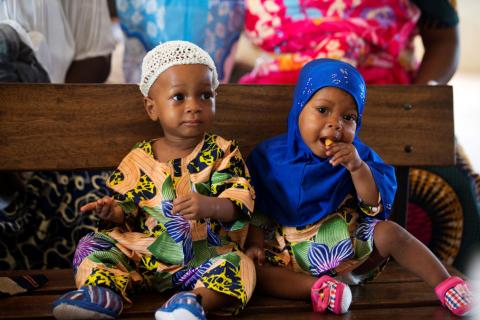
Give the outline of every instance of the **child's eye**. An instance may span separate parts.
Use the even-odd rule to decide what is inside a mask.
[[[181,101],[185,99],[185,96],[182,94],[174,94],[172,97],[173,100],[176,101]]]
[[[213,93],[211,92],[210,92],[206,91],[208,92],[204,92],[201,94],[201,98],[205,100],[211,99],[213,97]]]
[[[343,118],[348,121],[356,121],[356,117],[357,119],[356,115],[352,114],[348,114],[350,115],[344,115]]]
[[[327,112],[327,108],[325,107],[318,107],[316,108],[318,112],[322,113],[322,114]]]

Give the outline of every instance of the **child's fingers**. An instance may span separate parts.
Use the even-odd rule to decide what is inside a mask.
[[[95,210],[96,206],[96,202],[91,202],[81,207],[80,208],[80,212],[83,213],[90,211],[91,211]]]
[[[97,207],[97,214],[100,216],[105,218],[108,217],[109,213],[111,209],[111,206],[107,203],[104,204],[104,205]]]
[[[172,209],[172,213],[174,214],[178,214],[183,212],[184,211],[188,211],[189,207],[191,206],[190,202],[186,201],[185,201],[178,204],[174,204]]]
[[[259,265],[262,266],[265,262],[265,255],[263,250],[259,248],[257,248],[257,260]]]
[[[330,162],[333,166],[337,165],[344,162],[346,160],[347,160],[350,153],[350,151],[345,149],[343,150],[341,150],[331,157]]]
[[[339,152],[340,151],[345,149],[348,145],[344,143],[335,143],[331,145],[326,147],[326,153],[331,156]]]
[[[175,206],[190,200],[191,196],[187,195],[185,196],[180,196],[174,199],[173,204]]]
[[[254,261],[256,260],[257,254],[257,250],[255,250],[259,248],[251,247],[246,250],[245,254]]]

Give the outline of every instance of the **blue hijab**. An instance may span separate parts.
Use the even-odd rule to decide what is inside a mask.
[[[349,93],[353,98],[357,106],[358,116],[356,133],[353,143],[362,159],[370,168],[379,191],[384,210],[377,217],[383,219],[387,218],[391,211],[396,189],[396,179],[393,167],[384,163],[380,157],[369,147],[361,142],[357,136],[361,125],[366,93],[366,85],[360,73],[351,65],[337,60],[327,59],[319,59],[307,63],[301,71],[294,94],[293,104],[288,119],[288,133],[265,141],[253,150],[247,161],[256,193],[255,205],[258,210],[268,215],[278,223],[284,226],[304,226],[318,221],[336,210],[348,194],[356,194],[350,173],[342,165],[332,166],[327,158],[321,158],[314,155],[304,142],[298,127],[299,115],[306,104],[317,91],[325,87],[337,87]]]

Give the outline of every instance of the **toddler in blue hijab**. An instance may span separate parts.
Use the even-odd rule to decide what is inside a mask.
[[[288,118],[288,133],[263,142],[256,147],[247,161],[257,195],[253,226],[247,244],[247,254],[257,261],[257,284],[263,291],[282,298],[311,298],[314,311],[321,312],[328,310],[338,314],[347,312],[352,299],[351,291],[346,283],[357,284],[373,278],[385,264],[389,256],[393,256],[400,264],[417,274],[434,288],[440,300],[455,314],[465,313],[470,308],[471,298],[466,285],[460,278],[451,277],[439,261],[424,245],[396,223],[386,220],[391,212],[397,185],[393,167],[384,163],[378,155],[358,138],[366,96],[366,85],[360,73],[348,63],[330,59],[319,59],[307,63],[302,69],[294,94],[293,105]],[[447,303],[451,297],[455,297],[458,305],[452,306]]]

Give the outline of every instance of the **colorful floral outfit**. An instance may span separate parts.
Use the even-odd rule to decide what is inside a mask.
[[[245,306],[252,294],[255,284],[255,272],[252,261],[241,252],[248,228],[248,221],[253,208],[253,190],[250,185],[248,172],[236,143],[211,134],[206,134],[203,141],[186,157],[162,163],[154,158],[151,142],[141,142],[125,157],[108,181],[108,186],[114,190],[116,199],[125,213],[125,223],[121,226],[102,225],[99,232],[88,235],[81,240],[76,251],[74,263],[76,286],[92,285],[105,286],[121,294],[128,300],[126,293],[131,287],[150,288],[161,291],[173,288],[179,290],[191,290],[197,287],[205,287],[235,297],[239,303],[230,310],[224,311],[234,312]],[[190,221],[172,213],[173,199],[193,191],[204,195],[229,199],[243,212],[240,219],[229,223],[209,219]]]
[[[365,212],[359,209],[358,202],[355,198],[348,196],[339,208],[331,214],[318,222],[299,227],[283,226],[258,217],[263,216],[260,212],[255,213],[255,224],[266,231],[267,237],[265,248],[265,254],[267,261],[273,265],[289,268],[297,272],[305,272],[317,277],[325,275],[334,276],[344,276],[344,282],[355,283],[373,278],[380,270],[376,269],[370,270],[365,274],[353,276],[350,272],[367,259],[374,249],[373,238],[373,231],[376,225],[380,220],[375,218],[373,212]]]

